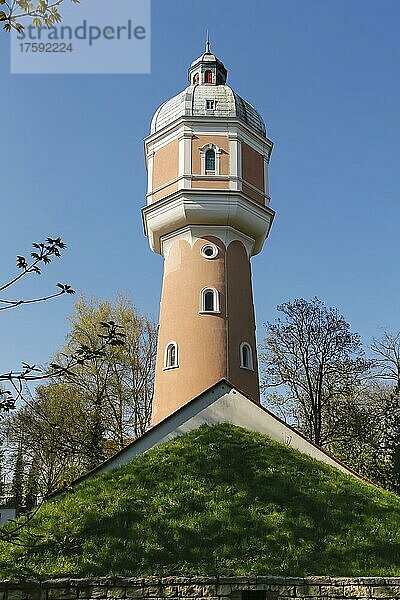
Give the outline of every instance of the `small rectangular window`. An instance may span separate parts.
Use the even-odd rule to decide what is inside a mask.
[[[206,109],[209,110],[214,110],[216,106],[216,102],[215,100],[211,100],[207,99],[206,102]]]

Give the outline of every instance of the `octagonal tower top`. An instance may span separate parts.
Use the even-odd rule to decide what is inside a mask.
[[[211,52],[209,37],[207,33],[207,38],[205,46],[205,52],[191,64],[188,70],[188,79],[190,84],[195,85],[199,84],[212,85],[223,85],[226,83],[227,75],[227,70],[222,62]]]

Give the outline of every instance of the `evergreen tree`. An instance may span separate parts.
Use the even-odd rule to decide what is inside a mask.
[[[104,444],[104,436],[105,428],[102,416],[102,398],[99,394],[94,403],[94,410],[90,420],[86,441],[87,443],[85,451],[86,457],[86,466],[88,470],[91,470],[100,464],[106,458]]]
[[[27,479],[25,500],[25,504],[28,511],[32,510],[37,504],[39,484],[38,480],[39,478],[39,462],[36,457],[32,461],[29,471]]]
[[[4,496],[5,490],[4,478],[3,467],[2,467],[4,459],[4,456],[2,451],[0,451],[0,505],[2,502],[2,500]]]
[[[22,505],[23,497],[24,473],[24,469],[23,452],[22,439],[19,444],[18,449],[12,482],[11,492],[13,501],[18,507]]]

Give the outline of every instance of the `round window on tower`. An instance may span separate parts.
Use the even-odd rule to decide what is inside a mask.
[[[215,258],[218,254],[218,247],[213,244],[206,244],[208,245],[204,245],[201,249],[201,255],[207,259],[211,259]]]

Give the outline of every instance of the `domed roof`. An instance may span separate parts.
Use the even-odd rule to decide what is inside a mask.
[[[263,119],[254,107],[226,85],[227,70],[223,64],[210,50],[210,42],[207,38],[205,52],[191,64],[188,73],[190,85],[183,91],[160,106],[154,115],[151,124],[151,133],[153,134],[183,116],[199,116],[233,118],[237,118],[266,137],[266,129]]]
[[[177,95],[160,106],[154,115],[151,124],[151,133],[155,133],[182,116],[189,116],[228,117],[237,118],[266,137],[266,128],[263,119],[255,108],[248,102],[242,98],[227,85],[218,85],[198,84],[189,86],[182,92]],[[207,109],[207,101],[214,100],[214,109]]]

